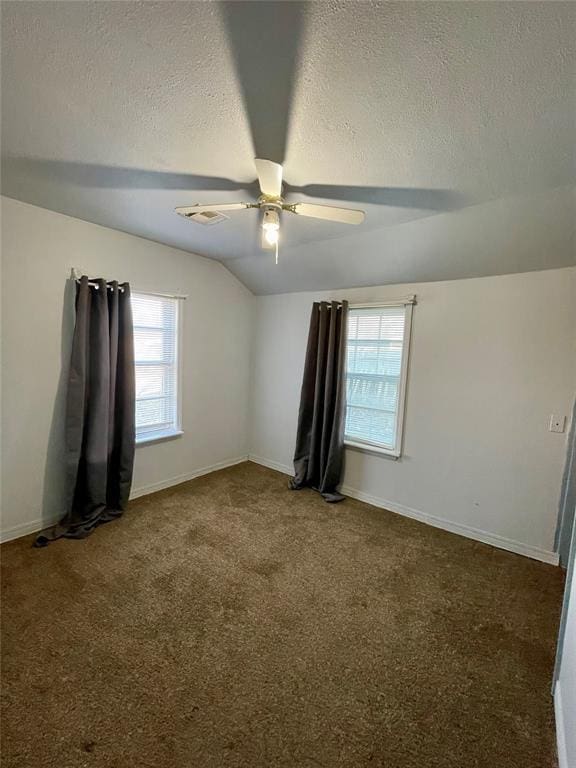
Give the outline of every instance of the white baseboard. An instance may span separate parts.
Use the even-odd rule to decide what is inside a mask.
[[[138,498],[188,481],[206,474],[247,461],[249,457],[245,455],[227,460],[178,476],[152,484],[133,489],[130,495],[130,499]],[[62,515],[51,519],[38,518],[12,527],[0,532],[0,544],[9,541],[34,533],[38,532],[55,524],[61,519]]]
[[[51,519],[36,518],[36,519],[23,523],[17,525],[2,531],[0,531],[0,543],[4,543],[33,533],[36,533],[55,524],[61,519],[62,515]]]
[[[566,732],[562,704],[561,683],[557,681],[554,688],[554,702],[557,742],[558,760],[559,768],[569,768],[566,740]]]
[[[559,557],[556,553],[516,541],[463,524],[454,522],[387,500],[374,497],[347,486],[342,486],[341,490],[343,494],[387,510],[480,542],[537,560],[555,565],[559,564]]]
[[[289,475],[294,476],[294,470],[292,466],[287,465],[255,455],[249,453],[248,458],[249,462],[250,461],[283,473]]]
[[[487,532],[464,524],[454,522],[417,510],[408,507],[395,502],[370,495],[348,486],[342,486],[340,490],[345,495],[372,505],[419,521],[442,529],[489,545],[554,565],[559,565],[559,554],[553,552]],[[289,475],[293,475],[293,468],[287,465],[251,454],[247,458],[254,462]]]
[[[372,505],[466,537],[518,554],[555,565],[559,563],[558,554],[462,524],[446,520],[405,506],[392,501],[372,496],[356,489],[344,485],[341,489],[343,494]],[[293,467],[282,463],[252,454],[223,461],[194,471],[152,484],[133,489],[129,498],[133,499],[186,482],[195,478],[248,460],[288,475],[293,475]],[[4,542],[37,532],[56,523],[58,519],[46,519],[38,518],[0,532],[0,542]]]
[[[248,461],[248,455],[242,456],[233,458],[187,473],[155,483],[137,488],[131,490],[130,500],[172,487],[218,470],[239,464]]]

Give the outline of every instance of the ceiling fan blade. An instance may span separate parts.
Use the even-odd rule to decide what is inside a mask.
[[[362,223],[365,218],[365,213],[361,210],[321,205],[305,203],[294,203],[296,204],[282,206],[284,209],[296,214],[309,217],[349,224],[357,225]]]
[[[281,165],[272,161],[256,158],[255,163],[261,191],[263,195],[274,197],[281,197],[283,170]]]
[[[454,190],[438,188],[413,188],[335,185],[331,184],[312,184],[301,186],[284,185],[287,192],[305,195],[322,199],[331,199],[394,207],[428,210],[449,211],[464,207],[466,202],[462,194]]]
[[[237,203],[220,203],[201,205],[196,205],[184,207],[179,207],[175,208],[176,213],[185,217],[189,217],[195,214],[210,211],[224,211],[246,209],[252,207],[252,204],[241,202]]]

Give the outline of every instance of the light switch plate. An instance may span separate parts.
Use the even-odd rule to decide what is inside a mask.
[[[550,432],[563,433],[565,429],[566,416],[558,415],[554,414],[550,416],[549,429]]]

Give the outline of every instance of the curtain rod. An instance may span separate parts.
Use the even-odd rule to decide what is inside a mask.
[[[376,302],[364,302],[356,303],[350,302],[349,307],[353,309],[387,307],[412,305],[416,303],[416,295],[410,295],[408,296],[400,297],[393,299],[384,300]]]
[[[153,296],[165,298],[171,298],[181,300],[186,300],[189,296],[186,294],[180,294],[164,293],[144,290],[134,289],[132,293],[137,293],[144,294],[149,296]]]
[[[355,309],[403,306],[417,304],[416,295],[407,295],[389,299],[384,299],[380,301],[366,302],[355,302],[349,299],[347,300],[348,302],[349,309]],[[329,304],[333,303],[342,304],[342,300],[338,299],[323,299],[314,303],[325,303]]]
[[[133,293],[142,293],[151,296],[155,296],[163,298],[171,298],[184,300],[188,298],[188,295],[184,294],[180,294],[164,293],[134,289]],[[76,283],[81,283],[81,276],[76,268],[72,268],[71,271],[70,279],[74,279]],[[93,279],[89,279],[87,284],[99,290],[99,283]],[[111,288],[111,281],[106,281],[107,288]],[[124,289],[119,285],[117,289],[123,293]]]

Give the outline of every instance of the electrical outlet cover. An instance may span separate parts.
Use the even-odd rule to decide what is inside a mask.
[[[566,417],[552,414],[550,418],[549,427],[549,432],[564,433]]]

